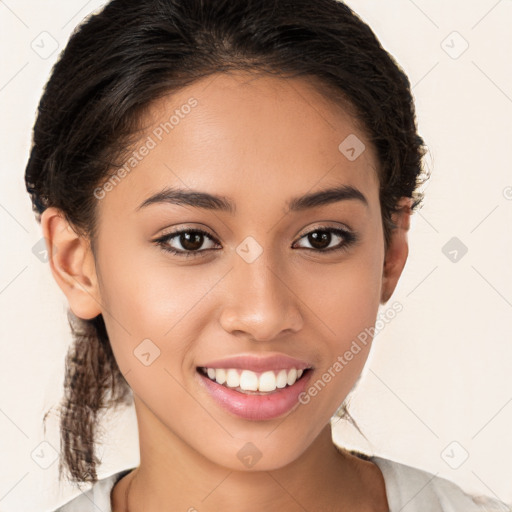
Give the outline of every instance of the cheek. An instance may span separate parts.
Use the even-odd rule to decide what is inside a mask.
[[[317,274],[311,273],[308,282],[307,288],[308,294],[304,295],[306,304],[310,304],[317,316],[320,323],[324,323],[324,331],[339,339],[346,339],[356,334],[361,330],[374,324],[379,309],[381,290],[381,261],[372,254],[364,254],[361,250],[357,256],[334,267],[319,268]]]
[[[369,251],[360,250],[358,256],[341,264],[335,271],[322,270],[310,283],[316,280],[316,287],[310,286],[315,291],[306,302],[315,313],[312,318],[318,327],[318,332],[324,340],[324,355],[318,377],[320,381],[311,394],[318,394],[316,399],[325,405],[326,410],[330,411],[338,406],[352,388],[364,367],[371,348],[373,329],[379,309],[381,288],[381,261],[377,251],[373,254]],[[320,391],[326,386],[332,391],[325,393]]]
[[[373,280],[364,273],[350,272],[338,283],[326,283],[324,294],[318,294],[316,305],[310,307],[319,313],[311,317],[317,327],[316,338],[321,354],[321,363],[317,368],[315,379],[310,382],[300,402],[315,411],[315,414],[324,414],[324,422],[329,419],[353,388],[365,365],[371,348],[373,329],[378,309],[378,288]]]
[[[200,266],[188,268],[166,262],[165,255],[162,256],[158,247],[154,247],[146,242],[146,247],[133,243],[129,249],[123,250],[121,245],[112,239],[103,246],[104,251],[100,263],[102,279],[101,299],[105,310],[127,330],[135,336],[144,337],[154,336],[161,337],[207,293],[209,279],[203,280],[204,273]]]
[[[204,299],[219,280],[205,266],[185,267],[166,263],[165,258],[154,258],[155,249],[135,251],[123,254],[114,244],[107,244],[100,263],[101,273],[101,294],[103,314],[112,348],[119,366],[124,373],[132,369],[136,369],[131,378],[138,379],[140,371],[145,375],[149,370],[139,364],[145,358],[154,359],[151,370],[166,368],[179,375],[182,370],[187,371],[191,365],[193,341],[198,339],[204,326]]]

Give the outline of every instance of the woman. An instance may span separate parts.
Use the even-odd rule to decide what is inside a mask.
[[[347,450],[333,445],[329,419],[337,412],[348,417],[343,401],[358,380],[371,348],[371,337],[360,336],[374,325],[379,305],[388,303],[408,257],[407,233],[411,214],[421,203],[423,140],[417,133],[409,80],[368,28],[345,4],[335,1],[113,0],[74,32],[45,89],[34,130],[34,143],[26,171],[26,185],[49,247],[52,273],[68,300],[75,341],[66,366],[66,395],[61,422],[63,468],[74,482],[93,482],[93,488],[61,507],[59,511],[214,510],[272,511],[397,510],[508,510],[491,498],[471,497],[453,483],[400,463]],[[138,421],[141,465],[97,481],[94,442],[98,411],[127,402],[132,393]]]

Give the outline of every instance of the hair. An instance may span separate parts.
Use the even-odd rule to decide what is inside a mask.
[[[41,98],[33,131],[33,142],[25,173],[25,182],[38,223],[43,211],[50,206],[60,209],[77,234],[88,238],[94,254],[97,228],[95,188],[106,182],[112,169],[118,167],[139,133],[143,114],[158,99],[217,72],[249,71],[285,79],[299,77],[312,82],[324,97],[345,109],[362,127],[378,158],[379,195],[386,249],[394,226],[391,216],[402,197],[413,198],[411,213],[421,205],[424,195],[417,189],[422,182],[422,159],[427,150],[417,131],[414,105],[409,80],[394,59],[382,47],[372,30],[345,3],[334,0],[111,0],[101,11],[91,15],[76,28],[54,66]],[[60,479],[64,465],[74,482],[96,482],[95,430],[98,412],[130,402],[131,391],[115,360],[102,314],[91,320],[79,319],[68,309],[68,316],[74,341],[66,357],[61,437]],[[344,402],[336,414],[354,423]]]

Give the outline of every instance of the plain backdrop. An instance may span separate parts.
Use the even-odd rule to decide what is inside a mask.
[[[352,0],[347,2],[374,30],[384,47],[392,54],[410,77],[416,102],[419,130],[430,150],[425,162],[432,175],[425,189],[425,205],[412,219],[409,259],[397,289],[386,307],[398,301],[404,309],[377,334],[370,358],[352,397],[350,410],[367,439],[344,421],[334,423],[335,442],[414,466],[454,481],[469,492],[483,493],[512,503],[512,338],[512,169],[509,151],[512,145],[512,1],[420,0]],[[1,65],[0,70],[1,143],[0,232],[1,237],[0,300],[2,357],[0,361],[0,511],[48,511],[80,492],[69,486],[57,487],[58,421],[51,415],[44,433],[43,413],[61,401],[65,354],[72,340],[66,318],[67,303],[38,251],[42,233],[33,216],[23,180],[37,104],[51,68],[76,24],[105,2],[97,0],[36,1],[8,0],[0,2]],[[139,463],[136,417],[132,408],[104,418],[100,478]]]

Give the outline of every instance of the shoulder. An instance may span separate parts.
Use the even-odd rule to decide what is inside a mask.
[[[107,477],[100,479],[87,490],[82,492],[77,496],[69,500],[58,508],[53,511],[55,512],[96,512],[100,511],[105,512],[111,512],[111,492],[115,484],[124,476],[130,472],[134,468],[122,470]]]
[[[380,469],[383,475],[386,487],[386,492],[391,512],[402,510],[409,512],[453,512],[457,511],[474,512],[512,512],[511,508],[504,503],[486,496],[474,496],[467,493],[455,483],[423,470],[385,458],[375,456],[370,458]]]

